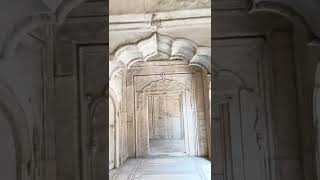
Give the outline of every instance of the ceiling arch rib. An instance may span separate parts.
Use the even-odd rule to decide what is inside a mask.
[[[317,18],[320,14],[319,15],[318,7],[320,7],[320,4],[318,0],[302,0],[304,1],[296,0],[254,0],[253,3],[252,9],[251,9],[250,13],[261,12],[269,12],[281,15],[281,16],[285,17],[290,21],[294,23],[295,21],[299,21],[304,24],[305,24],[306,28],[311,32],[318,38],[320,37],[320,25]]]
[[[53,4],[52,5],[56,6],[55,11],[39,12],[34,12],[30,15],[22,18],[18,21],[14,23],[13,31],[9,31],[6,38],[2,44],[0,44],[0,62],[6,62],[12,56],[17,45],[21,40],[24,35],[39,27],[50,24],[55,25],[59,25],[63,24],[68,14],[75,8],[86,0],[65,0],[61,2]],[[48,4],[50,0],[44,4]]]
[[[174,39],[168,36],[161,35],[157,33],[153,33],[151,36],[138,42],[134,44],[127,44],[116,49],[112,56],[112,60],[110,63],[109,76],[110,80],[112,76],[116,71],[126,67],[126,68],[130,68],[130,66],[136,62],[158,60],[180,60],[188,62],[189,65],[196,65],[204,68],[207,72],[211,74],[211,48],[198,46],[190,40],[186,39],[178,38],[180,39]]]

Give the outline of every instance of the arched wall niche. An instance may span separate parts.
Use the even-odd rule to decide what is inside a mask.
[[[91,127],[90,136],[90,141],[91,153],[89,157],[91,162],[91,177],[94,179],[103,179],[107,177],[105,173],[105,170],[102,171],[100,167],[107,167],[107,161],[108,157],[105,152],[109,151],[108,150],[108,141],[106,140],[109,135],[107,133],[108,123],[107,119],[109,119],[109,117],[107,109],[109,105],[108,104],[108,100],[106,96],[101,96],[92,101],[90,112],[90,119],[92,122],[90,123]],[[111,103],[113,106],[113,103],[111,99]]]
[[[183,120],[184,128],[177,128],[178,133],[173,135],[181,134],[185,134],[181,136],[184,140],[183,140],[186,145],[183,149],[185,154],[192,155],[190,156],[197,155],[197,150],[192,148],[198,146],[196,142],[192,141],[194,137],[192,136],[197,133],[191,130],[188,126],[193,128],[197,127],[196,123],[193,123],[192,118],[190,118],[190,114],[191,108],[189,110],[188,106],[189,102],[193,101],[192,96],[192,92],[190,88],[185,84],[170,78],[174,76],[166,77],[163,73],[160,78],[156,80],[149,82],[141,88],[137,89],[135,95],[136,99],[135,104],[136,117],[135,121],[137,125],[136,128],[137,137],[147,137],[145,138],[136,138],[136,143],[137,147],[136,152],[137,156],[152,156],[163,155],[165,152],[160,152],[153,148],[153,141],[151,137],[156,128],[151,128],[152,130],[150,132],[150,122],[148,117],[147,119],[148,110],[148,106],[150,102],[158,104],[161,104],[160,101],[156,101],[157,97],[166,97],[161,95],[164,91],[166,95],[178,95],[181,103],[179,106],[181,111],[182,111],[181,115]],[[165,105],[170,107],[170,104]],[[182,122],[181,118],[179,121]],[[174,145],[170,146],[173,147]]]
[[[105,169],[100,167],[108,167],[107,159],[110,159],[106,153],[110,147],[110,143],[107,139],[111,134],[107,134],[109,126],[110,115],[112,114],[111,118],[112,117],[115,124],[114,142],[115,146],[114,147],[116,150],[114,156],[112,157],[115,161],[114,164],[114,168],[118,168],[120,164],[119,147],[120,149],[120,138],[119,134],[120,132],[120,128],[119,108],[120,101],[118,97],[112,87],[106,87],[103,92],[103,93],[91,100],[89,106],[89,114],[91,122],[90,124],[91,126],[89,135],[90,137],[90,155],[89,157],[91,165],[90,174],[93,179],[106,179],[108,174],[105,173]],[[110,110],[110,104],[112,107],[112,113]]]
[[[317,125],[313,125],[317,123],[316,112],[316,95],[317,88],[313,88],[314,64],[311,59],[312,55],[308,49],[312,41],[320,37],[319,24],[314,22],[314,18],[310,15],[316,13],[311,9],[315,9],[318,4],[310,2],[314,0],[306,1],[292,1],[292,2],[285,0],[281,1],[261,0],[254,0],[251,12],[250,10],[251,15],[268,14],[273,14],[277,16],[282,17],[289,23],[286,30],[291,31],[290,38],[295,40],[291,43],[294,47],[294,53],[292,59],[295,59],[295,71],[297,98],[298,115],[297,117],[298,125],[300,129],[301,133],[296,133],[299,137],[301,142],[300,145],[303,146],[300,159],[303,171],[296,171],[297,173],[301,173],[306,179],[316,177],[316,170],[319,173],[315,166],[317,160],[314,160],[317,153],[311,152],[305,149],[313,149],[313,151],[318,151],[314,149],[317,143],[318,142],[313,142],[315,138],[314,136]],[[278,153],[276,149],[284,145],[277,143],[277,137],[273,132],[269,134],[270,148],[270,155],[274,157]],[[280,125],[273,125],[276,123],[276,116],[282,112],[273,109],[268,122],[271,126],[269,127],[272,129],[276,126],[280,129]],[[281,176],[278,172],[278,168],[282,167],[281,163],[276,162],[271,168],[272,175],[278,178]],[[283,125],[283,132],[290,128]],[[276,98],[271,97],[271,101],[276,102]],[[271,96],[277,96],[270,91]],[[273,33],[272,29],[269,37],[271,37]],[[294,148],[290,148],[294,151],[299,151]],[[311,127],[316,127],[311,131]],[[313,108],[315,112],[311,112]],[[307,60],[304,58],[309,57]],[[276,55],[272,58],[276,58]],[[271,45],[269,48],[272,49]],[[274,53],[270,51],[269,53]]]
[[[16,176],[17,180],[29,180],[33,179],[32,164],[32,160],[33,156],[31,138],[27,120],[23,109],[18,102],[16,97],[10,88],[5,84],[8,84],[0,80],[0,111],[5,117],[8,121],[13,137],[15,147],[16,169]]]
[[[266,146],[268,142],[264,120],[260,117],[261,106],[258,94],[251,88],[240,74],[215,64],[212,74],[212,107],[213,111],[211,116],[212,120],[212,142],[213,142],[211,155],[215,165],[212,171],[213,175],[213,179],[222,177],[227,179],[235,177],[238,179],[244,180],[250,177],[250,179],[268,179],[266,176],[269,166],[263,159],[267,157],[269,152]],[[248,164],[252,164],[249,169]],[[224,172],[221,174],[217,173],[219,172]]]

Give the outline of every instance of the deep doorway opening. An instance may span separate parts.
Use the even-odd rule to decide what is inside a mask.
[[[149,113],[149,148],[151,154],[186,154],[185,133],[184,126],[182,94],[173,94],[171,95],[165,94],[163,95],[153,95],[148,97],[148,101],[149,105],[148,109]]]
[[[146,52],[126,52],[131,46],[118,48],[115,57],[109,63],[110,67],[109,72],[109,92],[113,92],[112,99],[115,108],[109,108],[109,127],[110,137],[116,137],[109,141],[109,151],[115,150],[119,153],[109,153],[109,160],[110,177],[116,179],[124,174],[131,176],[142,176],[148,179],[161,178],[204,179],[210,175],[211,164],[209,159],[211,151],[210,94],[211,84],[210,53],[209,49],[203,47],[202,53],[209,53],[199,56],[189,47],[190,52],[186,52],[186,49],[176,50],[164,51],[151,49],[145,48]],[[158,48],[166,46],[174,49],[166,43],[175,41],[167,37],[155,33],[150,37],[138,43],[143,44],[145,41]],[[148,54],[143,58],[129,59],[138,54]],[[180,40],[187,46],[195,46],[188,40]],[[118,160],[119,164],[113,165],[113,160]],[[166,54],[171,51],[179,54]],[[127,168],[136,167],[133,169]]]
[[[139,169],[148,170],[148,175],[144,174],[147,179],[162,178],[166,175],[168,178],[199,179],[205,179],[210,176],[211,171],[211,163],[208,159],[209,155],[209,143],[207,123],[209,123],[210,112],[205,108],[208,104],[210,108],[209,82],[206,71],[197,66],[189,66],[186,61],[178,60],[169,62],[164,60],[156,60],[147,62],[138,62],[133,64],[118,76],[118,80],[121,79],[127,82],[118,83],[122,93],[119,102],[126,102],[125,106],[127,114],[127,124],[118,117],[114,107],[109,108],[109,134],[109,138],[117,136],[115,132],[118,125],[120,130],[118,135],[127,134],[125,138],[119,137],[120,140],[126,141],[127,145],[128,157],[120,166],[114,166],[113,161],[118,157],[113,157],[109,158],[110,168],[111,169],[109,176],[115,179],[120,178],[122,171],[129,172],[134,176],[140,173]],[[122,142],[117,142],[116,138],[112,138],[109,142],[109,155],[113,156],[116,144]],[[187,174],[182,175],[178,172],[184,172]],[[136,167],[136,169],[131,169],[127,167]]]

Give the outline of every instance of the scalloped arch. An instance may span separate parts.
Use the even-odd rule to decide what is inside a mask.
[[[144,62],[149,61],[153,59],[178,60],[186,61],[190,65],[194,65],[199,66],[204,69],[211,75],[211,47],[206,47],[198,46],[193,42],[187,39],[181,39],[183,38],[176,39],[157,33],[153,33],[151,36],[141,40],[136,43],[126,44],[117,48],[109,57],[111,59],[109,73],[109,79],[111,79],[115,73],[120,71],[125,68],[130,68],[130,66],[136,62]]]

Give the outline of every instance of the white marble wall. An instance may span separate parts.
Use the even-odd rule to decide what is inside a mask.
[[[149,140],[148,113],[147,96],[158,95],[163,95],[163,93],[172,93],[181,94],[183,98],[182,114],[184,119],[184,134],[186,145],[186,152],[190,155],[208,156],[208,143],[206,127],[206,123],[205,114],[208,113],[204,108],[203,89],[203,82],[202,78],[206,76],[201,73],[197,75],[196,70],[184,65],[176,66],[156,66],[152,63],[140,64],[132,67],[127,73],[127,82],[125,87],[127,90],[125,96],[121,98],[126,98],[127,110],[128,125],[128,150],[131,157],[147,156],[150,152],[148,148]],[[181,86],[181,89],[174,85],[175,83]],[[162,78],[164,73],[166,81]]]

